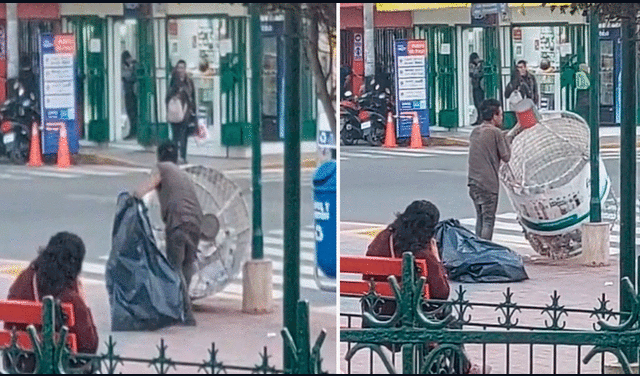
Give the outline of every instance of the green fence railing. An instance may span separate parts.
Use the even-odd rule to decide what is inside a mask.
[[[470,302],[462,285],[457,291],[457,298],[448,301],[424,300],[422,296],[425,278],[417,278],[414,257],[410,252],[403,255],[403,272],[401,285],[394,276],[388,277],[394,291],[397,308],[391,317],[379,315],[379,304],[385,301],[372,290],[362,298],[363,313],[341,313],[341,351],[344,357],[343,369],[348,373],[378,373],[384,370],[389,373],[465,373],[473,364],[485,372],[491,367],[493,373],[604,373],[606,367],[618,361],[620,370],[629,374],[632,368],[625,354],[637,352],[640,341],[638,322],[640,315],[640,298],[627,278],[622,278],[621,289],[634,302],[631,312],[623,312],[623,317],[608,306],[609,302],[603,294],[595,309],[568,308],[561,304],[557,290],[550,295],[551,303],[541,306],[518,304],[510,287],[503,294],[504,300],[496,303]]]
[[[49,296],[43,299],[43,323],[40,337],[32,324],[27,327],[33,350],[25,350],[18,345],[16,331],[12,331],[11,342],[5,346],[0,345],[0,374],[21,374],[25,373],[46,374],[92,373],[109,374],[121,373],[127,364],[139,364],[146,365],[157,374],[166,374],[173,370],[179,372],[203,372],[208,374],[231,373],[280,374],[313,374],[326,373],[322,368],[322,359],[320,350],[327,333],[322,330],[313,347],[309,347],[309,307],[307,301],[299,301],[297,308],[298,332],[293,337],[286,328],[281,331],[285,348],[293,352],[293,363],[291,369],[278,368],[269,361],[271,357],[265,345],[263,352],[256,356],[257,363],[250,365],[236,365],[223,362],[218,354],[219,349],[214,342],[208,350],[208,357],[201,362],[175,360],[169,356],[168,347],[162,338],[158,347],[158,356],[152,359],[124,356],[116,352],[116,343],[110,335],[106,342],[107,352],[100,354],[72,354],[67,345],[68,328],[63,325],[56,331],[56,317],[60,317],[60,303]],[[22,362],[28,357],[34,358],[35,370],[29,370],[23,367],[31,362]]]

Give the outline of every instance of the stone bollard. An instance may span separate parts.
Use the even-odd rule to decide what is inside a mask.
[[[610,244],[610,224],[607,222],[600,222],[596,223],[586,223],[582,224],[582,264],[590,266],[605,266],[609,264]]]
[[[261,314],[270,313],[272,310],[272,261],[263,259],[261,260],[249,260],[244,264],[243,271],[243,306],[242,311],[246,313]]]

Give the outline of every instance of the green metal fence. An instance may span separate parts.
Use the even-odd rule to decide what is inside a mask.
[[[569,308],[560,303],[560,297],[555,290],[550,296],[552,302],[543,306],[520,304],[515,301],[514,294],[508,287],[503,296],[504,301],[497,303],[470,302],[461,286],[457,292],[457,298],[447,301],[423,300],[422,295],[425,277],[417,278],[413,254],[405,253],[403,257],[402,285],[392,276],[388,278],[393,287],[397,308],[392,316],[381,316],[376,312],[382,300],[373,290],[362,298],[364,313],[341,314],[340,341],[345,343],[340,347],[346,361],[346,373],[377,372],[386,371],[390,373],[462,373],[475,363],[483,372],[493,368],[492,373],[604,373],[606,361],[618,360],[624,373],[631,373],[631,368],[625,352],[637,352],[640,341],[638,322],[640,311],[640,298],[627,278],[622,279],[621,289],[633,302],[632,311],[623,313],[624,321],[619,324],[610,323],[620,320],[620,314],[609,307],[609,302],[604,295],[597,302],[597,307],[590,309]]]
[[[202,372],[210,374],[226,373],[291,374],[312,374],[327,373],[322,371],[322,359],[320,350],[327,333],[323,329],[312,348],[309,344],[309,312],[308,301],[299,301],[297,307],[298,332],[293,335],[285,328],[281,332],[285,348],[292,352],[294,361],[290,369],[279,368],[270,362],[271,356],[266,347],[255,357],[256,363],[249,365],[236,365],[223,362],[218,354],[219,349],[214,342],[206,353],[203,348],[204,359],[200,362],[175,360],[171,357],[167,346],[162,338],[158,347],[158,356],[150,359],[121,355],[116,350],[116,343],[110,335],[106,342],[107,352],[100,354],[72,354],[66,344],[69,329],[64,325],[56,332],[56,317],[60,317],[60,302],[54,300],[50,295],[43,299],[43,323],[40,337],[32,324],[27,329],[34,350],[25,350],[18,346],[15,330],[12,334],[12,342],[8,345],[0,347],[0,374],[17,374],[28,373],[26,369],[17,366],[19,360],[29,356],[35,358],[35,369],[32,373],[41,374],[89,373],[111,374],[121,373],[126,366],[133,364],[147,365],[149,369],[158,374],[166,374],[173,370],[179,372]],[[295,344],[308,344],[298,348]],[[196,346],[190,344],[191,349]]]

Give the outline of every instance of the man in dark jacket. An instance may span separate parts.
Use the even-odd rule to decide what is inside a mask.
[[[194,185],[188,175],[177,166],[178,152],[176,144],[168,141],[158,147],[158,163],[152,172],[150,179],[140,185],[133,195],[141,199],[148,192],[157,188],[163,222],[165,226],[166,252],[168,260],[177,272],[181,274],[183,295],[185,304],[185,324],[191,326],[196,324],[193,314],[188,290],[191,279],[195,272],[194,265],[197,249],[200,238],[203,215],[201,207],[197,198]]]
[[[516,73],[505,89],[505,95],[508,99],[514,91],[518,90],[520,93],[523,99],[528,98],[532,99],[535,105],[539,106],[539,94],[536,79],[527,69],[527,62],[524,60],[519,60],[516,65]]]

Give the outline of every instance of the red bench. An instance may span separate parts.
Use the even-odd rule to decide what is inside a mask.
[[[5,322],[28,325],[31,324],[38,325],[42,325],[42,310],[43,304],[40,302],[12,300],[0,300],[0,321]],[[26,331],[16,331],[17,337],[17,343],[23,350],[32,350],[32,345],[30,337]],[[61,308],[67,318],[65,325],[71,328],[75,323],[75,319],[72,304],[68,303],[62,303]],[[0,348],[7,347],[11,345],[11,330],[0,329]],[[69,333],[67,336],[67,341],[72,352],[77,352],[77,343],[75,334]]]
[[[356,280],[340,279],[340,295],[350,297],[360,297],[364,295],[369,291],[370,281],[372,277],[375,281],[375,291],[383,297],[395,297],[393,290],[389,282],[387,282],[387,277],[394,274],[400,283],[402,272],[402,258],[396,258],[376,257],[364,256],[340,256],[340,274],[359,274],[360,278]],[[427,273],[426,261],[421,259],[416,259],[415,261],[421,275],[426,277]],[[424,290],[424,299],[430,299],[429,286],[425,283]]]

